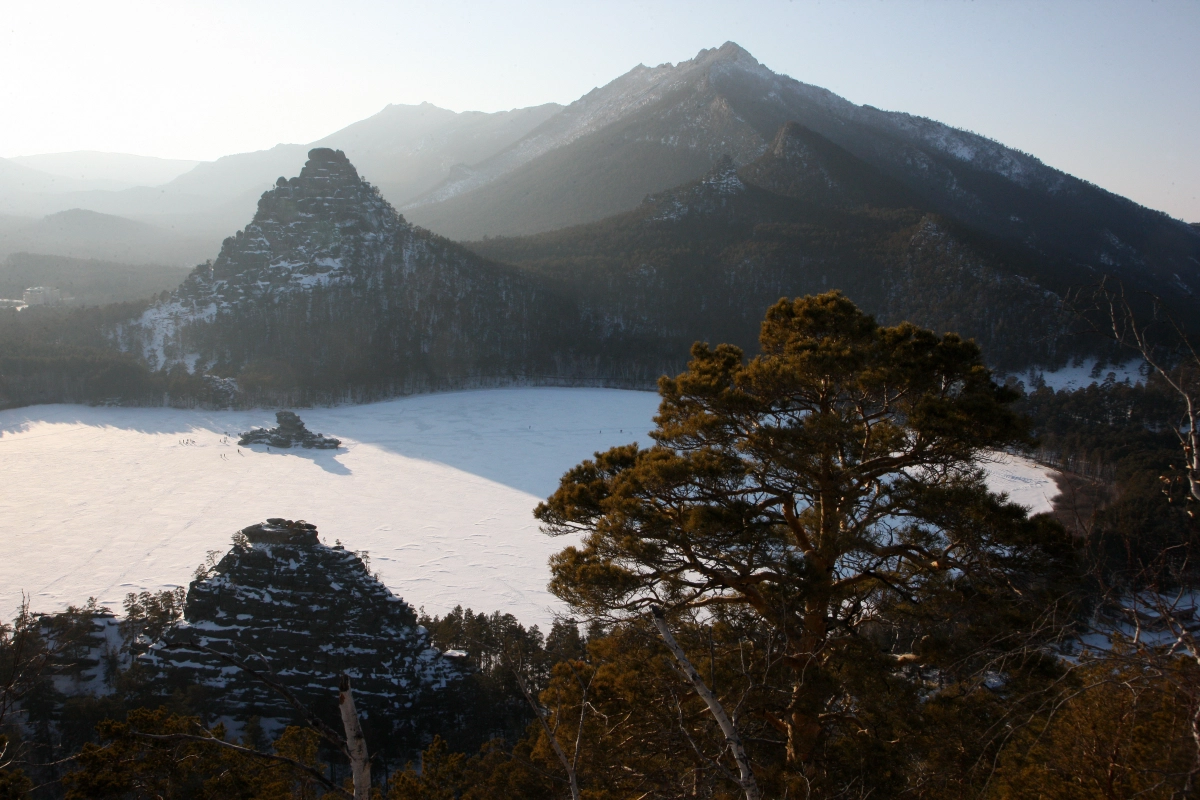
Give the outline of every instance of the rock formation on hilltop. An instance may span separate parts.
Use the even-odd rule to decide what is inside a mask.
[[[413,609],[370,574],[365,558],[338,546],[330,547],[320,543],[315,525],[274,518],[240,531],[231,550],[206,574],[199,575],[189,588],[182,622],[171,628],[140,659],[162,691],[195,685],[210,694],[212,711],[243,720],[254,715],[281,723],[295,718],[294,711],[281,696],[211,652],[217,651],[268,671],[313,710],[328,710],[336,701],[339,674],[351,675],[358,709],[372,729],[413,743],[454,725],[462,703],[456,693],[470,668],[460,659],[448,657],[431,646],[426,631],[417,625]]]
[[[191,371],[236,378],[241,389],[251,394],[300,388],[327,400],[363,399],[361,391],[383,396],[418,390],[534,380],[602,380],[606,371],[595,339],[573,305],[536,276],[482,258],[464,248],[407,223],[355,169],[341,152],[317,147],[298,177],[279,180],[275,188],[263,194],[252,223],[225,241],[216,260],[196,268],[174,294],[150,307],[136,323],[119,332],[124,347],[141,351],[154,369],[183,364]],[[655,379],[661,366],[623,368],[645,383]]]
[[[275,414],[278,426],[272,429],[256,428],[242,434],[239,440],[240,445],[264,444],[281,448],[290,448],[296,446],[320,449],[337,449],[341,444],[341,440],[309,431],[296,413],[288,411],[280,411]]]

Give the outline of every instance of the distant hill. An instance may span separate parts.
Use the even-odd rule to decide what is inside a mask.
[[[6,232],[0,232],[0,256],[17,252],[29,252],[86,259],[96,259],[127,264],[164,264],[181,266],[196,263],[209,251],[207,242],[148,224],[116,216],[80,209],[71,209],[46,216],[28,224],[12,227]]]
[[[493,113],[471,111],[456,113],[423,102],[419,105],[390,105],[375,115],[331,134],[311,145],[343,150],[364,176],[378,186],[388,201],[398,206],[433,188],[459,167],[480,162],[507,148],[562,110],[562,106],[553,103]]]
[[[128,264],[21,252],[10,254],[0,262],[0,298],[21,298],[24,289],[38,285],[54,286],[60,290],[66,303],[73,305],[97,305],[142,299],[177,288],[187,273],[186,268],[147,264]]]
[[[1109,271],[1140,288],[1200,295],[1200,239],[1191,227],[1042,164],[1035,158],[985,138],[923,118],[856,105],[825,90],[770,71],[737,45],[730,43],[678,64],[638,68],[581,98],[502,153],[461,172],[401,209],[413,221],[456,239],[480,239],[486,235],[525,235],[597,220],[635,207],[648,195],[701,177],[725,155],[742,167],[765,153],[782,125],[796,121],[877,171],[877,178],[917,199],[922,207],[1008,243],[1034,249],[1048,259],[1066,261],[1096,275]]]
[[[181,171],[182,162],[116,154],[82,153],[55,154],[0,160],[0,213],[35,217],[76,208],[124,217],[175,230],[186,237],[207,239],[206,257],[214,255],[224,234],[253,214],[261,194],[273,186],[277,178],[299,172],[312,145],[281,144],[266,150],[230,155]],[[390,196],[405,201],[430,189],[461,164],[483,160],[512,144],[562,108],[554,104],[494,113],[450,111],[429,105],[390,105],[375,115],[336,132],[314,144],[346,150]]]
[[[0,198],[20,198],[26,195],[41,193],[63,193],[97,188],[96,184],[73,178],[58,176],[24,165],[13,159],[0,159]],[[20,206],[18,201],[14,206]]]
[[[106,188],[116,190],[140,186],[156,186],[167,182],[190,170],[201,162],[192,160],[166,159],[128,154],[91,151],[74,151],[68,152],[42,154],[11,158],[12,162],[56,176],[104,184],[93,188]]]

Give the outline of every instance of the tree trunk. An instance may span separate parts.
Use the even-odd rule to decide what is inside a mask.
[[[371,788],[370,765],[367,747],[351,693],[349,677],[343,674],[340,680],[338,703],[345,732],[347,751],[350,756],[355,800],[369,800]]]
[[[761,800],[762,796],[738,732],[722,705],[703,680],[673,636],[660,608],[652,606],[651,611],[654,622],[662,638],[679,663],[684,674],[692,684],[698,695],[703,699],[719,726],[733,755],[739,771],[738,782],[747,800]]]
[[[517,669],[513,667],[512,671],[521,690],[538,719],[552,748],[567,774],[572,800],[580,800],[580,792],[575,765],[575,761],[568,759],[566,754],[558,740],[555,731],[551,728],[541,707]],[[576,753],[576,759],[582,734],[582,710],[581,712],[580,731],[577,732]]]

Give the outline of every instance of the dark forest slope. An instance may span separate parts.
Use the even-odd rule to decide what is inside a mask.
[[[680,359],[692,341],[733,342],[753,351],[763,309],[779,298],[839,288],[866,309],[888,321],[908,320],[943,331],[953,330],[978,339],[992,362],[1012,367],[1064,358],[1063,321],[1054,291],[1091,277],[1087,272],[978,232],[922,206],[922,199],[894,179],[803,126],[785,125],[764,156],[739,170],[729,160],[698,182],[648,198],[637,210],[600,222],[530,237],[489,239],[470,246],[489,258],[519,265],[555,283],[616,348],[632,354],[654,350],[666,358]]]

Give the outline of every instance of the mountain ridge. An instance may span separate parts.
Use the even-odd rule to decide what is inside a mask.
[[[544,156],[533,159],[482,184],[479,169],[472,175],[477,184],[437,202],[411,203],[402,209],[416,222],[458,239],[532,234],[598,220],[636,207],[644,195],[700,178],[725,154],[742,166],[764,153],[780,127],[794,121],[817,133],[904,186],[923,206],[994,236],[1026,244],[1050,258],[1070,260],[1096,273],[1115,272],[1141,289],[1159,291],[1169,286],[1200,296],[1200,243],[1192,227],[1048,166],[1036,158],[982,136],[914,115],[856,105],[828,91],[770,71],[733,42],[677,65],[654,68],[639,67],[595,92],[621,95],[635,111]],[[634,74],[655,76],[652,90],[624,91]],[[672,139],[658,124],[673,119],[675,132],[701,131],[694,140]],[[705,126],[697,109],[723,111],[722,123]],[[623,175],[625,184],[613,186],[612,174]],[[588,95],[563,110],[566,115]]]

